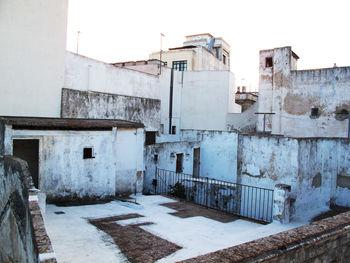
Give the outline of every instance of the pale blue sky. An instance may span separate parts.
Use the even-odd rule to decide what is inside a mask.
[[[254,86],[258,86],[258,50],[284,46],[292,46],[294,52],[300,56],[298,69],[332,67],[335,62],[339,66],[350,66],[350,1],[342,0],[325,1],[321,0],[295,0],[291,1],[281,0],[260,1],[256,0],[218,0],[214,1],[200,0],[179,0],[175,1],[161,0],[69,0],[68,28],[67,33],[67,50],[76,51],[77,31],[81,30],[79,50],[80,54],[107,62],[113,62],[148,59],[148,53],[159,50],[160,42],[160,31],[166,35],[163,41],[163,49],[170,47],[181,46],[185,35],[208,32],[214,35],[223,37],[231,46],[231,70],[235,73],[237,82],[242,78],[246,78]]]

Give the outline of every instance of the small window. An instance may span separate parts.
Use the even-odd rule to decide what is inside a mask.
[[[164,66],[167,67],[167,62],[164,62]]]
[[[154,163],[158,163],[158,154],[155,154],[153,158],[154,162]]]
[[[175,135],[176,133],[176,126],[172,126],[172,129],[171,134]]]
[[[310,118],[315,119],[315,118],[319,118],[321,114],[321,110],[320,112],[319,108],[315,107],[316,108],[311,108],[311,113]]]
[[[345,109],[342,109],[335,112],[336,115],[335,116],[336,121],[337,120],[342,121],[349,118],[349,113],[350,113],[349,111]]]
[[[226,64],[226,57],[227,56],[223,55],[223,64]]]
[[[265,67],[268,68],[273,67],[273,61],[272,57],[266,57],[265,60]]]
[[[84,148],[83,151],[83,159],[87,159],[94,158],[93,154],[93,150],[92,147],[86,147],[88,148]]]
[[[172,64],[172,68],[176,70],[182,71],[186,71],[187,69],[187,60],[183,60],[185,61],[173,61]]]
[[[176,173],[182,173],[183,171],[183,155],[181,152],[180,154],[176,154]]]
[[[156,132],[154,131],[146,131],[146,134],[145,145],[151,145],[156,143]]]

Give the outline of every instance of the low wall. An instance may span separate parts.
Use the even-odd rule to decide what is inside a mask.
[[[287,262],[349,262],[350,260],[350,211],[342,214],[332,217],[297,228],[276,234],[212,253],[183,261],[187,263],[212,262]]]
[[[0,262],[38,262],[38,254],[33,235],[33,230],[29,211],[28,196],[28,190],[31,185],[31,179],[28,168],[27,163],[20,159],[11,156],[6,156],[4,159],[4,169],[0,176],[0,238],[1,242],[0,249]]]
[[[83,91],[68,89],[62,89],[61,117],[65,118],[110,119],[117,119],[143,123],[146,130],[154,131],[158,131],[160,127],[160,115],[161,101],[157,99],[143,98],[132,96],[128,96],[116,94],[87,91]]]

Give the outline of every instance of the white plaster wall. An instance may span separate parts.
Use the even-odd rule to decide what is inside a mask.
[[[117,141],[115,146],[116,154],[117,154],[116,161],[116,173],[115,186],[117,194],[122,194],[139,193],[142,191],[143,181],[143,170],[144,172],[143,156],[144,134],[143,129],[118,129],[117,134]]]
[[[238,134],[233,132],[217,131],[205,131],[202,136],[204,137],[200,143],[201,151],[200,161],[201,177],[207,177],[230,182],[236,182],[237,168],[237,158],[238,138]]]
[[[89,91],[93,91],[124,95],[148,98],[158,99],[160,98],[159,89],[159,80],[158,76],[129,69],[116,67],[108,64],[85,57],[69,52],[66,53],[66,73],[64,87],[70,89]]]
[[[143,158],[144,133],[143,129],[117,129],[115,128],[111,131],[50,131],[28,130],[13,130],[8,128],[12,133],[8,132],[6,139],[12,155],[12,139],[40,139],[39,154],[39,173],[40,189],[47,194],[48,199],[57,199],[63,197],[84,197],[101,198],[112,195],[138,193],[142,192],[144,167]],[[89,159],[83,159],[83,147],[93,147],[94,154],[95,158]]]
[[[196,62],[196,66],[193,70],[230,70],[229,63],[229,59],[227,56],[226,63],[227,64],[225,64],[215,56],[215,53],[213,54],[208,51],[204,48],[198,48],[197,51]]]
[[[61,89],[64,84],[64,79],[66,44],[67,0],[54,0],[50,1],[40,0],[24,1],[26,0],[2,0],[0,4],[0,69],[1,73],[0,84],[0,115],[59,117],[60,111],[60,107]]]
[[[234,87],[232,80],[233,76],[229,71],[202,71],[198,72],[185,72],[184,75],[182,96],[181,117],[181,129],[196,129],[219,130],[227,130],[227,112],[240,112],[240,106],[230,101],[230,93],[233,93]]]
[[[167,143],[161,143],[153,145],[146,146],[145,153],[145,169],[146,171],[144,183],[144,191],[146,192],[153,191],[152,181],[155,177],[156,168],[163,169],[176,172],[176,154],[183,153],[183,173],[190,174],[192,175],[193,171],[193,148],[199,148],[200,146],[198,142],[169,142]],[[158,161],[155,161],[154,156],[158,154]]]
[[[12,139],[39,139],[39,188],[46,193],[48,199],[55,199],[63,197],[72,197],[76,196],[82,198],[87,196],[101,198],[111,195],[115,195],[115,182],[117,170],[115,145],[116,143],[116,133],[111,131],[47,131],[25,130],[13,130]],[[93,147],[94,154],[95,158],[89,159],[83,159],[83,147]]]

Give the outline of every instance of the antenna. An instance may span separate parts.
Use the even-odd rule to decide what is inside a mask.
[[[79,50],[79,40],[80,32],[78,29],[77,34],[77,44],[76,53],[79,54],[78,52]]]

